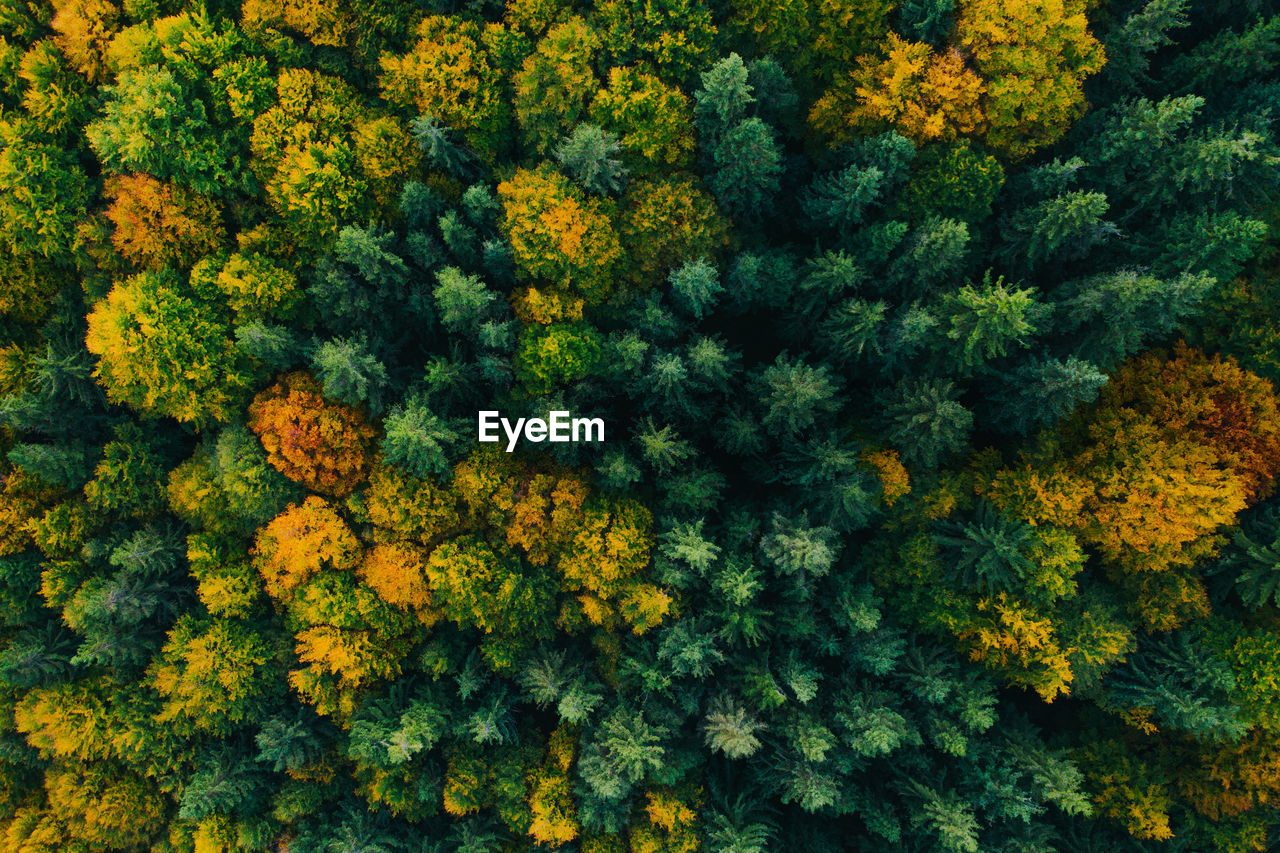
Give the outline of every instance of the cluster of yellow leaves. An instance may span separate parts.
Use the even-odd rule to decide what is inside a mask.
[[[439,618],[438,611],[432,608],[431,591],[427,583],[426,554],[422,548],[405,541],[374,545],[368,549],[363,560],[356,570],[357,576],[375,591],[381,599],[393,605],[415,612],[427,627]]]
[[[121,16],[119,7],[108,0],[65,0],[54,4],[57,10],[49,24],[55,33],[54,41],[70,65],[94,83],[102,83],[108,77],[107,47],[119,29]]]
[[[142,412],[167,415],[186,422],[224,420],[239,404],[251,383],[244,360],[231,339],[229,318],[218,306],[199,298],[189,285],[169,270],[145,272],[116,283],[105,299],[97,301],[87,318],[86,347],[99,359],[94,375],[101,380],[111,401],[127,404]],[[174,371],[173,364],[183,364],[183,371]]]
[[[966,0],[959,4],[956,32],[958,43],[971,58],[985,84],[983,107],[990,127],[984,140],[994,148],[1018,159],[1057,140],[1085,110],[1083,81],[1100,70],[1106,59],[1101,45],[1090,33],[1086,16],[1087,0]]]
[[[1152,767],[1138,760],[1121,744],[1096,741],[1083,750],[1081,757],[1095,790],[1094,799],[1100,813],[1120,822],[1137,838],[1158,841],[1172,838],[1169,813],[1174,804],[1173,794],[1165,782],[1157,777]]]
[[[962,0],[959,7],[954,43],[937,52],[930,45],[907,41],[890,31],[884,40],[862,45],[853,72],[837,77],[811,110],[809,123],[836,146],[868,132],[892,128],[919,142],[950,141],[962,136],[979,139],[1010,157],[1021,158],[1059,139],[1084,110],[1083,80],[1100,70],[1105,60],[1102,48],[1089,32],[1085,0]],[[828,54],[833,52],[819,41],[815,49]],[[854,64],[852,58],[832,67],[847,68]]]
[[[1045,440],[1016,466],[999,472],[991,479],[990,496],[1004,508],[1038,524],[1056,524],[1071,529],[1098,552],[1111,578],[1123,588],[1133,610],[1148,628],[1165,631],[1208,612],[1207,596],[1194,566],[1217,549],[1217,531],[1232,523],[1244,507],[1272,491],[1280,458],[1280,412],[1272,385],[1230,361],[1179,345],[1172,353],[1156,350],[1126,364],[1094,404],[1070,420],[1055,438]]]
[[[384,54],[381,60],[382,74],[379,78],[384,97],[393,104],[415,108],[419,114],[431,116],[460,132],[468,146],[487,159],[493,159],[510,144],[505,137],[511,120],[511,110],[504,95],[505,87],[500,69],[492,61],[485,44],[501,28],[495,24],[484,25],[456,16],[428,15],[418,24],[416,45],[405,55]]]
[[[404,184],[418,173],[419,150],[404,126],[396,118],[371,112],[357,92],[338,79],[303,69],[282,69],[276,84],[276,104],[255,119],[251,143],[254,172],[262,183],[268,200],[302,248],[323,248],[345,224],[364,222],[390,213]]]
[[[588,198],[564,176],[545,166],[535,170],[520,170],[510,179],[499,184],[498,193],[504,205],[503,227],[510,241],[516,267],[524,281],[553,288],[566,298],[580,297],[591,303],[598,303],[609,295],[623,253],[603,201]]]
[[[325,569],[344,571],[352,569],[359,561],[362,553],[360,543],[336,509],[321,497],[309,496],[300,507],[293,504],[259,531],[254,550],[255,561],[265,583],[267,592],[275,599],[289,599],[304,584]]]
[[[700,840],[697,830],[697,815],[701,799],[701,790],[687,786],[681,790],[661,788],[646,792],[644,812],[648,822],[636,821],[628,828],[629,853],[696,853],[700,848]]]
[[[871,466],[881,485],[882,497],[886,506],[892,506],[899,499],[910,493],[910,483],[908,471],[901,461],[900,455],[894,450],[885,450],[868,453],[863,460]]]
[[[284,609],[288,625],[295,631],[296,655],[304,667],[290,672],[290,684],[323,713],[349,714],[354,707],[355,691],[371,683],[395,677],[415,635],[438,618],[420,584],[407,574],[415,568],[411,551],[378,545],[368,553],[335,506],[316,496],[310,496],[300,505],[291,505],[259,531],[253,550],[254,561],[268,592]]]
[[[577,736],[572,729],[563,725],[552,732],[543,762],[527,776],[528,802],[532,817],[528,833],[539,843],[554,846],[566,845],[577,837],[580,830],[573,798],[570,772],[574,758]]]
[[[443,796],[444,809],[449,815],[462,816],[493,807],[499,817],[514,833],[525,834],[529,827],[529,815],[526,800],[526,779],[538,760],[538,749],[522,746],[495,750],[469,746],[451,751],[448,757]]]
[[[840,80],[814,104],[810,114],[811,125],[838,145],[868,133],[891,128],[918,142],[950,141],[958,136],[979,134],[985,122],[980,100],[984,89],[982,81],[965,63],[959,51],[953,48],[940,54],[927,44],[909,42],[890,32],[884,56],[859,57],[858,67],[848,78]]]
[[[0,556],[7,556],[19,553],[34,544],[30,523],[42,517],[45,511],[56,496],[56,491],[27,474],[6,464],[0,477]]]
[[[579,16],[549,28],[513,79],[513,104],[526,147],[540,155],[546,155],[558,140],[585,116],[588,102],[600,84],[594,73],[594,60],[600,46],[600,35]]]
[[[274,385],[258,394],[249,408],[249,426],[259,437],[268,454],[269,463],[286,476],[314,491],[333,496],[343,496],[354,490],[368,475],[370,463],[370,445],[375,433],[360,410],[325,400],[318,382],[307,373],[296,372],[285,375]]]
[[[652,517],[641,504],[626,499],[609,502],[588,494],[587,486],[568,470],[528,471],[506,455],[490,448],[474,453],[456,468],[454,482],[461,498],[475,518],[504,531],[507,543],[520,549],[532,565],[552,565],[562,591],[575,597],[579,611],[561,609],[561,627],[575,629],[581,620],[613,630],[621,619],[638,634],[658,624],[671,607],[669,594],[641,578],[650,561]]]
[[[622,199],[619,215],[618,236],[628,261],[622,274],[633,287],[650,288],[663,281],[671,270],[686,261],[701,258],[713,258],[730,245],[730,226],[698,179],[684,172],[672,176],[635,181]]]
[[[211,276],[211,289],[241,318],[262,318],[284,314],[303,297],[294,273],[278,266],[258,252],[232,254],[219,266],[220,258],[211,257],[200,263],[192,273],[193,282],[204,275]]]
[[[695,146],[690,99],[677,88],[666,85],[655,76],[633,68],[612,68],[609,73],[607,88],[600,89],[591,104],[590,114],[592,122],[618,135],[625,162],[633,174],[688,168],[691,163]]]
[[[963,650],[1014,683],[1035,689],[1046,701],[1072,690],[1081,672],[1093,679],[1133,647],[1135,627],[1167,631],[1209,614],[1208,596],[1196,566],[1218,548],[1221,531],[1250,503],[1272,492],[1280,460],[1280,411],[1271,385],[1230,361],[1179,345],[1173,352],[1154,351],[1126,363],[1095,403],[1029,446],[1013,465],[1004,466],[996,453],[978,454],[967,473],[944,482],[905,514],[918,513],[926,530],[910,535],[875,565],[876,582],[902,596],[924,623],[955,637]],[[993,590],[962,586],[947,578],[933,525],[971,506],[976,496],[990,501],[1010,521],[1027,526],[1015,588]],[[1084,547],[1097,557],[1130,617],[1078,594],[1076,578],[1086,559]]]
[[[168,640],[149,670],[152,685],[166,702],[156,721],[162,723],[186,722],[198,730],[225,733],[251,713],[268,688],[271,675],[265,669],[275,656],[265,638],[246,623],[229,619],[212,619],[205,625],[187,615],[169,632]]]

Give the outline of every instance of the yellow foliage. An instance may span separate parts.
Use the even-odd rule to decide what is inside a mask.
[[[705,192],[697,178],[682,172],[671,176],[634,181],[621,201],[617,232],[628,263],[622,274],[633,287],[649,288],[665,280],[671,270],[685,262],[702,258],[713,259],[730,245],[730,224],[722,215],[711,196]]]
[[[517,289],[511,297],[512,307],[520,322],[547,325],[557,322],[570,322],[583,319],[584,299],[571,297],[546,288],[530,286]]]
[[[412,539],[424,545],[431,545],[457,530],[461,524],[459,500],[455,492],[428,481],[414,478],[397,468],[377,464],[372,472],[368,489],[364,492],[365,506],[369,519],[375,526],[378,540]]]
[[[510,109],[504,96],[505,86],[500,70],[495,66],[484,46],[482,24],[453,15],[427,15],[418,26],[416,43],[406,55],[384,54],[381,59],[382,74],[379,80],[386,100],[403,107],[414,107],[419,114],[435,116],[442,123],[459,131],[468,145],[486,159],[493,159],[510,144],[503,133],[511,119]]]
[[[1174,804],[1172,794],[1164,783],[1152,780],[1150,769],[1132,757],[1122,744],[1094,741],[1082,753],[1082,762],[1096,791],[1094,801],[1101,813],[1120,822],[1137,838],[1159,841],[1171,838],[1173,834],[1170,824],[1169,812]]]
[[[582,299],[589,304],[600,303],[610,294],[616,269],[622,259],[622,250],[603,201],[587,197],[564,176],[545,166],[535,170],[522,169],[498,186],[498,194],[504,205],[503,228],[510,242],[517,271],[523,281],[544,284],[565,300]]]
[[[881,484],[882,498],[886,506],[892,506],[900,498],[910,493],[911,487],[908,473],[896,450],[885,450],[868,453],[864,459],[872,468]]]
[[[34,544],[33,533],[30,523],[40,518],[56,495],[56,491],[21,470],[5,465],[6,471],[0,478],[0,557],[19,553]]]
[[[339,676],[343,685],[349,687],[358,687],[371,681],[394,678],[400,674],[402,654],[388,654],[389,650],[372,631],[348,630],[328,625],[316,625],[296,633],[297,656],[301,662],[310,665],[311,674],[326,673]],[[298,674],[292,673],[290,680],[296,687],[307,682],[294,677]]]
[[[528,802],[532,817],[529,833],[538,843],[557,846],[569,843],[577,837],[580,831],[573,798],[570,771],[574,757],[577,737],[573,730],[562,725],[552,733],[542,764],[527,776]]]
[[[299,587],[324,569],[349,570],[355,567],[361,559],[361,545],[333,506],[321,498],[310,496],[300,505],[291,505],[259,531],[254,548],[255,563],[263,577],[268,593],[275,599],[290,599]]]
[[[93,83],[105,82],[109,72],[106,58],[108,45],[118,30],[120,22],[120,8],[107,0],[66,0],[55,4],[57,11],[49,25],[55,32],[54,41],[71,66],[84,75]]]
[[[637,820],[628,829],[629,850],[633,853],[696,853],[700,848],[700,840],[697,831],[697,810],[700,806],[701,789],[686,786],[683,790],[661,788],[646,792],[644,812],[649,821],[647,826]]]
[[[964,0],[960,3],[955,35],[984,80],[983,107],[990,126],[985,142],[1013,157],[1021,157],[1058,140],[1085,110],[1083,80],[1101,69],[1105,61],[1103,48],[1089,32],[1085,0]]]
[[[587,102],[599,86],[594,72],[595,57],[600,45],[599,34],[579,16],[551,27],[526,58],[521,69],[512,80],[514,110],[522,130],[525,145],[539,155],[546,155],[558,139],[585,116]]]
[[[251,712],[267,687],[266,666],[273,658],[272,650],[265,638],[245,624],[227,619],[215,619],[204,626],[185,616],[169,633],[166,644],[149,671],[152,686],[166,701],[157,719],[162,724],[184,719],[199,730],[220,731],[240,722]]]
[[[45,777],[45,787],[50,811],[81,842],[99,849],[127,850],[141,847],[164,826],[168,801],[153,781],[116,765],[91,765],[50,768]]]
[[[426,555],[422,548],[405,543],[375,544],[366,553],[363,561],[356,570],[359,578],[368,585],[387,603],[414,611],[422,622],[428,627],[440,618],[440,614],[431,605],[431,594],[425,578],[425,565]]]
[[[612,68],[609,73],[608,86],[599,90],[591,104],[590,113],[593,123],[617,135],[625,163],[635,175],[686,168],[691,165],[695,146],[690,99],[678,89],[666,86],[657,77],[634,68]]]
[[[1003,592],[994,597],[978,600],[976,607],[978,617],[971,622],[961,622],[958,616],[952,622],[957,638],[973,660],[990,662],[1003,669],[1018,673],[1019,679],[1034,689],[1046,701],[1052,701],[1057,695],[1068,693],[1073,676],[1068,655],[1060,646],[1052,621]]]
[[[858,67],[848,78],[839,80],[812,108],[809,119],[815,129],[831,138],[834,144],[843,144],[858,136],[884,128],[892,128],[918,142],[950,141],[962,135],[971,135],[980,131],[985,123],[980,99],[985,88],[978,76],[966,67],[960,51],[953,49],[939,55],[927,44],[909,42],[890,32],[884,57],[864,56],[859,58]]]

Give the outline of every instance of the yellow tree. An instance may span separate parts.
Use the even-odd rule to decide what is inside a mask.
[[[486,33],[493,35],[494,24],[487,27],[457,16],[428,15],[418,24],[416,42],[407,54],[382,54],[380,82],[384,97],[391,103],[416,109],[419,114],[431,116],[461,133],[467,144],[486,160],[492,160],[510,147],[509,130],[513,114],[505,96],[506,86],[502,74],[485,46]]]
[[[837,144],[843,144],[858,136],[891,127],[918,142],[949,141],[959,136],[976,134],[984,127],[984,117],[980,100],[984,89],[980,78],[967,67],[959,51],[954,49],[938,54],[927,44],[909,42],[890,32],[884,56],[859,56],[857,69],[845,79],[839,79],[814,105],[810,114],[810,124]]]
[[[580,298],[589,303],[599,303],[609,295],[622,259],[622,249],[603,201],[588,198],[566,178],[544,165],[535,170],[522,169],[498,186],[498,194],[503,204],[503,227],[510,241],[517,271],[523,281],[544,285],[568,299]]]
[[[576,17],[549,29],[513,79],[515,113],[523,133],[524,143],[533,154],[545,155],[566,132],[571,129],[585,116],[588,101],[600,86],[593,69],[595,56],[600,46],[599,35],[582,19]]]
[[[1085,12],[1089,5],[1088,0],[965,0],[959,4],[956,37],[976,67],[985,84],[983,107],[990,127],[984,139],[990,146],[1017,159],[1058,140],[1085,110],[1083,81],[1101,69],[1105,60],[1103,49],[1090,32]]]

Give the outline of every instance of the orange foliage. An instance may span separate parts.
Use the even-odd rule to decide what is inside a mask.
[[[370,443],[376,433],[360,411],[352,407],[325,401],[319,383],[307,373],[295,372],[285,376],[272,387],[258,394],[249,408],[249,426],[260,438],[272,465],[286,476],[317,492],[338,497],[348,494],[367,477],[370,463]]]
[[[1109,408],[1130,408],[1149,413],[1164,431],[1194,436],[1195,440],[1212,448],[1233,470],[1250,503],[1272,495],[1280,468],[1280,410],[1272,383],[1240,367],[1234,359],[1210,355],[1179,342],[1171,355],[1165,351],[1152,351],[1129,363],[1103,390],[1097,405]]]
[[[389,604],[415,611],[425,622],[433,623],[440,617],[431,607],[431,593],[425,578],[426,553],[420,548],[404,542],[376,545],[369,549],[356,571],[359,578]]]
[[[138,267],[155,270],[167,265],[190,266],[203,255],[216,251],[226,239],[218,205],[211,199],[142,174],[108,176],[104,186],[104,196],[112,201],[105,214],[114,226],[111,241],[119,253]]]
[[[103,82],[108,77],[107,46],[119,30],[120,8],[107,0],[69,0],[69,2],[53,3],[57,10],[49,24],[55,32],[54,41],[71,66],[95,83]]]

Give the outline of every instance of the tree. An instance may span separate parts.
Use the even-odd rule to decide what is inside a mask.
[[[747,110],[755,101],[748,79],[748,71],[740,56],[732,53],[718,61],[707,71],[700,73],[701,87],[695,94],[694,118],[698,129],[704,141],[714,141],[730,128],[736,125],[747,116]]]
[[[315,377],[320,381],[325,397],[350,406],[366,405],[371,412],[381,412],[385,388],[389,380],[386,368],[369,350],[368,344],[363,339],[337,339],[323,342],[314,349],[311,359]]]
[[[963,56],[956,48],[939,55],[928,44],[905,41],[891,32],[885,58],[859,57],[857,71],[823,95],[811,110],[810,121],[814,128],[831,138],[834,143],[845,142],[865,131],[892,128],[918,142],[951,141],[959,137],[979,134],[986,124],[981,99],[984,89],[981,79],[965,65]]]
[[[257,394],[249,408],[249,426],[258,436],[267,452],[269,463],[286,476],[312,490],[335,496],[346,495],[367,477],[369,469],[369,446],[375,434],[360,411],[347,405],[328,402],[323,395],[319,383],[307,373],[285,374],[275,385]]]
[[[620,146],[616,137],[598,127],[588,124],[579,124],[571,135],[562,140],[552,154],[575,182],[588,192],[597,195],[606,195],[620,191],[629,172],[617,157],[620,151]]]
[[[1074,357],[1063,360],[1052,358],[1037,359],[1018,368],[1011,376],[1005,377],[1006,387],[1000,394],[1007,402],[998,419],[1008,424],[1015,433],[1025,434],[1035,427],[1053,423],[1070,415],[1078,406],[1092,402],[1108,379],[1095,365]]]
[[[906,189],[908,210],[922,218],[931,215],[954,218],[968,222],[981,221],[990,215],[992,204],[1004,181],[1004,169],[995,158],[975,150],[966,139],[951,145],[925,147],[913,162],[911,179]]]
[[[679,89],[665,85],[657,77],[628,68],[612,68],[609,73],[607,87],[600,89],[591,102],[589,115],[594,123],[618,136],[624,164],[634,174],[641,175],[687,168],[691,163],[695,144],[691,125],[691,106],[688,98]]]
[[[609,57],[609,65],[621,68],[639,63],[650,68],[667,84],[677,86],[685,84],[708,64],[717,32],[710,9],[697,0],[666,0],[660,3],[640,3],[635,0],[605,0],[595,11],[593,22],[600,34],[603,52]]]
[[[611,292],[615,268],[622,258],[622,250],[605,208],[598,199],[588,199],[562,175],[543,167],[535,171],[520,170],[509,180],[498,185],[498,193],[504,205],[503,227],[511,243],[517,274],[527,281],[547,284],[568,296],[582,298],[593,303],[601,301]]]
[[[787,438],[792,438],[828,415],[839,410],[838,394],[843,384],[823,365],[811,366],[798,359],[790,359],[781,354],[774,363],[762,371],[759,381],[760,398],[764,411],[761,422],[769,432]]]
[[[782,171],[782,153],[770,128],[758,118],[750,118],[742,121],[728,131],[716,145],[711,155],[715,170],[709,179],[709,186],[723,209],[731,215],[748,222],[761,220],[771,213],[775,194],[779,191]]]
[[[559,323],[543,327],[528,326],[521,333],[514,359],[515,377],[533,393],[545,393],[558,386],[578,381],[595,373],[599,366],[602,350],[601,338],[592,326],[584,323],[569,324]]]
[[[686,311],[695,317],[699,318],[710,312],[724,289],[719,280],[717,272],[704,258],[687,262],[672,272],[669,280],[673,299]]]
[[[973,414],[958,401],[958,393],[953,383],[946,380],[904,382],[897,394],[886,402],[885,411],[889,439],[900,449],[905,460],[927,469],[936,467],[944,458],[958,450],[967,440],[973,425]]]
[[[246,394],[250,381],[246,361],[230,340],[230,320],[211,303],[197,296],[178,275],[168,270],[158,273],[144,272],[116,284],[105,299],[98,301],[88,316],[87,348],[99,359],[95,374],[113,401],[129,404],[144,412],[172,417],[182,421],[200,423],[226,419]],[[186,367],[179,375],[171,369],[175,358]]]
[[[634,287],[648,288],[665,279],[672,269],[687,261],[702,258],[714,258],[729,245],[729,227],[710,196],[701,188],[696,180],[686,175],[678,175],[669,178],[635,181],[623,197],[619,213],[618,238],[629,262],[623,274]]]
[[[552,590],[546,578],[521,572],[519,557],[505,549],[498,549],[473,536],[466,536],[442,545],[431,552],[424,569],[434,599],[446,617],[463,626],[476,628],[493,638],[487,639],[483,647],[487,659],[500,671],[509,670],[515,663],[515,649],[526,647],[535,638],[546,634],[552,619]]]
[[[447,476],[452,467],[450,457],[462,441],[463,435],[456,425],[435,414],[421,399],[412,398],[391,408],[383,422],[384,437],[380,446],[386,463],[402,468],[413,476],[424,479]]]
[[[274,210],[304,249],[319,250],[337,235],[343,226],[375,218],[391,210],[399,198],[399,191],[416,166],[418,150],[407,129],[395,118],[374,112],[360,104],[358,94],[339,79],[303,69],[284,69],[276,80],[276,103],[253,120],[252,168]]]
[[[1027,346],[1026,337],[1034,331],[1044,314],[1031,289],[1010,290],[1001,278],[992,283],[988,272],[981,290],[968,283],[958,291],[944,296],[939,311],[939,317],[946,337],[956,348],[951,358],[964,369],[972,369],[1007,353],[1011,344]]]
[[[1104,51],[1089,31],[1084,2],[1080,0],[1031,0],[1007,8],[992,0],[972,0],[961,5],[957,21],[957,40],[970,55],[986,85],[982,103],[990,127],[984,138],[989,145],[1017,159],[1059,139],[1084,109],[1083,80],[1103,67]]]
[[[454,16],[427,15],[416,28],[417,41],[409,52],[403,55],[384,53],[380,61],[382,72],[379,81],[384,95],[390,102],[403,107],[414,106],[420,115],[433,117],[460,132],[470,148],[487,160],[496,158],[510,147],[506,133],[512,121],[511,109],[503,95],[505,89],[500,68],[489,51],[491,31],[474,22]]]
[[[238,253],[231,254],[215,273],[216,259],[206,259],[193,270],[193,280],[199,278],[202,282],[207,275],[214,275],[210,297],[224,300],[237,315],[237,334],[246,327],[245,319],[287,318],[302,296],[295,274],[259,253],[246,254]]]
[[[106,763],[93,763],[82,768],[66,767],[51,773],[46,782],[49,810],[74,838],[83,843],[109,848],[125,849],[145,845],[164,828],[165,799],[153,781],[147,780],[135,772]]]
[[[109,91],[102,118],[87,127],[84,133],[106,169],[119,173],[144,173],[162,181],[173,180],[199,193],[216,196],[239,184],[231,139],[213,127],[204,101],[194,95],[169,68],[153,66],[122,71]]]
[[[204,625],[192,618],[184,618],[170,631],[165,647],[148,672],[155,688],[166,701],[159,718],[160,723],[187,725],[202,731],[222,734],[256,717],[266,702],[275,696],[274,650],[270,639],[244,623],[218,618]]]
[[[585,117],[588,103],[599,85],[593,70],[594,60],[600,46],[600,36],[582,19],[576,17],[551,27],[524,62],[520,72],[512,79],[514,111],[522,132],[523,144],[534,154],[545,155],[568,128],[575,126]]]
[[[221,223],[221,212],[210,198],[164,184],[146,175],[109,176],[103,194],[113,200],[105,215],[115,228],[110,238],[118,252],[139,267],[155,271],[167,265],[190,267],[202,256],[217,251],[225,240],[225,232]]]
[[[21,125],[6,122],[0,124],[0,265],[9,283],[0,296],[0,315],[36,320],[64,279],[63,269],[69,265],[76,221],[84,214],[89,198],[87,177],[68,154]]]

